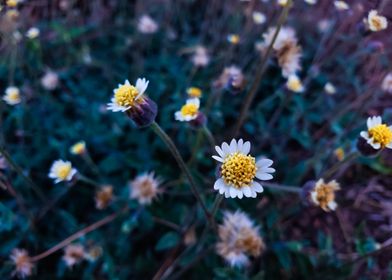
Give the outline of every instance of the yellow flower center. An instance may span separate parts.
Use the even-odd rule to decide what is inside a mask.
[[[254,178],[256,174],[257,169],[256,165],[255,158],[249,155],[245,155],[241,153],[236,152],[226,157],[221,167],[221,174],[224,181],[227,185],[231,185],[237,188],[241,188],[247,186],[248,186],[252,183]]]
[[[78,155],[83,154],[85,151],[86,147],[84,142],[80,142],[75,144],[71,147],[71,153]]]
[[[189,88],[188,88],[187,92],[189,96],[197,98],[200,98],[202,94],[202,93],[201,89],[200,89],[196,87],[191,87]]]
[[[65,180],[68,176],[71,171],[72,166],[69,164],[65,164],[59,167],[58,168],[56,172],[57,173],[57,177],[60,179]]]
[[[9,100],[14,101],[18,101],[20,100],[20,96],[18,92],[19,91],[14,91],[10,92],[8,96]]]
[[[380,18],[381,17],[375,16],[371,18],[370,21],[370,25],[372,26],[377,30],[381,30],[382,28],[382,24]]]
[[[181,109],[181,114],[184,116],[189,116],[193,117],[197,115],[198,113],[198,107],[194,104],[185,104]]]
[[[316,198],[319,203],[320,207],[323,209],[327,209],[328,204],[333,201],[335,200],[335,189],[327,184],[322,184],[324,185],[319,186],[316,191],[317,193]]]
[[[125,107],[132,106],[137,102],[136,97],[137,97],[139,93],[136,87],[129,85],[121,85],[116,91],[114,97],[117,104]]]
[[[292,78],[291,80],[290,78],[287,84],[287,87],[291,90],[295,92],[301,91],[302,87],[302,84],[300,80],[296,78]]]
[[[390,128],[387,125],[383,124],[379,124],[370,129],[369,130],[368,132],[370,137],[373,138],[375,143],[379,143],[383,149],[386,145],[387,145],[392,142],[392,132]]]

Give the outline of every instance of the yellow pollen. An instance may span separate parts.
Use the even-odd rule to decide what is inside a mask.
[[[56,172],[57,173],[57,177],[60,179],[65,180],[68,176],[71,171],[72,166],[69,164],[65,164],[59,167],[58,168]]]
[[[385,146],[392,142],[392,132],[390,128],[386,125],[384,124],[380,124],[378,125],[377,125],[368,130],[369,136],[374,139],[374,142],[380,144],[382,148],[385,148]]]
[[[182,106],[181,110],[181,114],[184,116],[192,116],[192,117],[197,115],[198,113],[198,108],[195,104],[189,103],[191,104],[187,104],[183,106]]]
[[[250,186],[250,185],[255,177],[257,169],[254,157],[236,152],[226,157],[221,167],[221,175],[224,181],[227,185],[231,185],[237,188],[241,188],[246,186]]]
[[[327,184],[323,184],[317,188],[316,193],[316,198],[319,203],[320,207],[323,209],[327,209],[328,204],[333,201],[335,200],[335,189]]]
[[[201,97],[202,93],[201,89],[196,87],[191,87],[187,89],[187,91],[188,95],[192,97],[199,98]]]
[[[139,93],[135,86],[128,85],[127,84],[120,86],[116,91],[114,97],[117,104],[125,107],[132,106],[137,102],[136,97],[137,97]]]

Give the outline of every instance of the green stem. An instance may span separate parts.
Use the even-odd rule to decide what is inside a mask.
[[[202,131],[205,135],[213,149],[215,147],[215,143],[216,143],[214,138],[210,130],[209,130],[207,126],[203,126],[202,129]]]
[[[249,109],[258,89],[262,78],[267,68],[267,63],[272,53],[273,46],[277,38],[281,28],[288,16],[291,5],[291,1],[289,0],[287,5],[283,9],[278,20],[276,30],[269,46],[268,47],[266,52],[262,58],[260,66],[255,76],[256,77],[252,84],[248,94],[246,97],[244,102],[241,108],[240,114],[236,124],[235,124],[233,136],[236,137],[240,130],[247,116]]]
[[[0,154],[4,157],[7,162],[27,184],[38,196],[42,201],[46,201],[46,199],[44,195],[37,185],[27,176],[25,175],[23,171],[13,160],[4,147],[0,146]]]
[[[191,173],[185,163],[175,144],[162,128],[154,121],[151,125],[151,126],[154,131],[165,143],[174,157],[182,171],[184,173],[188,180],[190,184],[191,190],[199,204],[200,204],[205,215],[210,223],[212,223],[211,216],[211,215],[208,211],[199,193],[194,179]]]
[[[100,187],[100,184],[89,178],[80,173],[77,174],[77,179],[81,181],[86,183],[95,187]]]
[[[324,174],[320,177],[327,179],[331,176],[339,169],[345,164],[355,159],[360,155],[358,151],[354,151],[356,152],[353,152],[347,156],[342,161],[338,162],[329,169],[323,173]]]
[[[265,182],[263,182],[262,185],[264,187],[270,188],[272,190],[278,190],[283,191],[296,193],[300,193],[301,192],[301,188],[293,186],[289,186],[277,184]]]

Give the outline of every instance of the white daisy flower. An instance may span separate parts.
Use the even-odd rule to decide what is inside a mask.
[[[254,179],[265,180],[269,180],[274,177],[269,173],[274,173],[275,169],[270,167],[274,161],[264,158],[256,161],[256,159],[249,154],[251,145],[249,141],[244,142],[241,138],[238,142],[233,138],[229,145],[224,141],[221,147],[217,146],[215,148],[218,155],[211,156],[216,160],[221,163],[220,170],[221,177],[214,183],[214,189],[219,191],[220,194],[224,194],[226,198],[234,198],[251,197],[255,198],[257,194],[263,192],[263,187]]]
[[[376,150],[386,148],[392,149],[392,126],[388,126],[382,123],[382,118],[379,116],[368,117],[367,126],[368,130],[360,132],[360,136],[366,140],[368,144],[372,146]]]
[[[197,117],[199,113],[200,102],[198,98],[193,98],[187,100],[185,105],[183,105],[180,111],[175,112],[175,119],[179,121],[191,121],[197,118]]]
[[[17,87],[11,86],[5,90],[5,94],[2,99],[9,105],[16,105],[20,103],[21,101],[20,91]]]
[[[325,92],[331,95],[335,94],[336,92],[336,88],[331,82],[327,82],[324,87]]]
[[[61,160],[56,160],[52,165],[49,174],[48,173],[49,178],[55,179],[55,183],[58,183],[62,181],[71,181],[74,176],[77,172],[76,168],[72,168],[72,164],[68,161],[64,161],[60,159]]]
[[[301,81],[297,75],[290,75],[286,83],[287,88],[291,91],[296,92],[303,92],[304,90],[304,89],[303,85]]]
[[[36,27],[31,27],[26,33],[26,37],[28,37],[30,39],[34,39],[38,37],[40,33],[40,30]]]
[[[340,185],[334,180],[331,181],[327,183],[322,179],[319,179],[315,184],[314,188],[311,192],[310,194],[311,202],[316,205],[321,207],[324,211],[335,211],[338,205],[335,201],[335,192],[339,190],[340,190]]]
[[[334,1],[334,5],[336,9],[340,11],[347,10],[349,9],[349,5],[344,1]]]
[[[252,18],[255,24],[259,24],[260,25],[266,22],[266,17],[263,13],[256,11],[252,13]]]
[[[117,88],[113,90],[114,94],[113,98],[112,98],[110,103],[107,104],[107,109],[116,112],[120,112],[118,111],[124,112],[128,110],[135,105],[143,101],[142,95],[143,95],[147,88],[149,83],[145,78],[138,78],[136,82],[136,86],[131,85],[127,79],[124,84],[119,84]]]

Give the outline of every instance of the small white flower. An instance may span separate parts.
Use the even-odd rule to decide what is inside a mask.
[[[5,90],[5,94],[2,99],[9,105],[16,105],[20,103],[21,102],[21,98],[19,89],[17,87],[11,86]]]
[[[200,104],[200,102],[198,98],[193,98],[187,100],[185,105],[183,106],[182,107],[180,111],[175,112],[175,119],[179,121],[190,121],[196,119],[199,113],[198,108],[199,110]]]
[[[252,17],[255,24],[259,24],[260,25],[266,22],[266,17],[263,13],[256,11],[252,13]]]
[[[327,82],[324,87],[324,89],[326,93],[331,94],[331,95],[336,93],[336,89],[334,85],[332,83],[328,82]]]
[[[383,80],[381,87],[383,91],[387,92],[388,93],[392,94],[392,72],[388,74],[387,74]]]
[[[57,88],[59,80],[58,74],[52,71],[47,71],[41,79],[41,84],[43,87],[44,88],[48,90],[53,90]]]
[[[116,112],[120,112],[118,111],[124,112],[128,110],[132,107],[139,102],[143,100],[142,96],[146,90],[148,86],[149,82],[144,78],[138,78],[136,82],[136,86],[131,85],[127,79],[124,84],[119,84],[117,88],[113,90],[114,94],[112,98],[110,103],[107,104],[107,109]]]
[[[278,0],[278,3],[279,5],[284,7],[285,6],[288,4],[288,0]]]
[[[234,198],[251,197],[255,198],[257,194],[263,192],[263,187],[254,179],[265,180],[269,180],[274,177],[269,173],[274,173],[275,169],[270,167],[274,161],[264,158],[257,160],[253,157],[249,155],[251,145],[249,141],[244,142],[241,138],[238,142],[234,139],[231,140],[230,145],[225,142],[222,143],[221,147],[217,146],[215,148],[218,155],[211,156],[223,165],[220,166],[220,173],[221,177],[215,182],[214,187],[220,194],[224,194],[226,198]]]
[[[191,58],[193,64],[198,67],[204,67],[208,65],[210,60],[207,49],[203,46],[196,46],[194,49],[194,53]]]
[[[349,5],[344,1],[334,1],[334,5],[336,9],[340,11],[347,10],[349,9]]]
[[[67,267],[71,267],[79,263],[85,259],[86,257],[86,252],[84,247],[80,244],[70,244],[65,248],[65,252],[63,258],[64,262],[65,262]]]
[[[38,37],[40,33],[40,30],[36,27],[31,27],[26,33],[26,37],[30,38],[28,39],[33,39]]]
[[[368,15],[367,22],[369,29],[374,32],[380,31],[386,29],[388,25],[387,19],[383,16],[379,15],[377,10],[371,10]]]
[[[13,275],[17,275],[18,277],[23,278],[30,276],[31,276],[34,268],[34,265],[31,260],[29,256],[27,251],[24,249],[20,249],[16,248],[12,250],[12,251],[10,258],[12,262],[15,266],[15,270],[13,271]]]
[[[68,161],[64,161],[60,159],[61,160],[56,160],[52,165],[49,174],[48,173],[49,178],[55,179],[55,183],[58,183],[62,181],[71,181],[74,176],[77,172],[76,168],[72,168],[72,164]]]
[[[313,5],[317,3],[317,0],[303,0],[308,4]]]
[[[360,132],[360,136],[366,140],[368,144],[372,146],[375,150],[386,148],[392,149],[392,126],[388,126],[382,123],[382,118],[379,116],[375,116],[367,118],[367,126],[368,130]]]
[[[130,191],[130,198],[137,199],[140,204],[145,205],[151,204],[153,199],[157,196],[158,192],[158,187],[161,181],[155,177],[153,172],[150,173],[145,173],[136,177],[134,180],[129,183]]]

